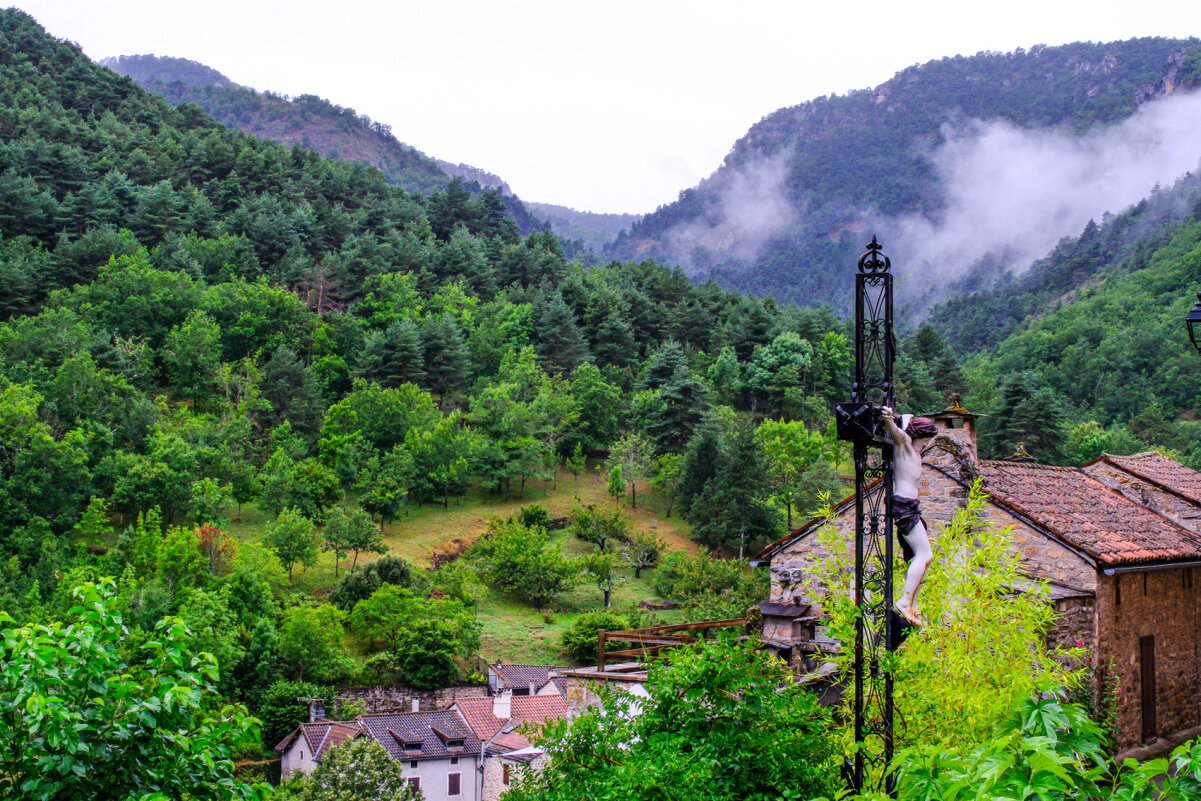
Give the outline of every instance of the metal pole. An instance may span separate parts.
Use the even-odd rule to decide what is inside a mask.
[[[890,765],[894,749],[893,726],[893,680],[886,655],[899,645],[896,616],[893,612],[893,458],[891,442],[884,432],[876,430],[870,438],[854,440],[854,457],[856,474],[855,601],[860,611],[857,621],[855,643],[855,730],[856,749],[853,779],[856,790],[863,791]],[[858,264],[855,298],[855,379],[852,391],[852,404],[872,404],[872,419],[878,422],[878,407],[894,405],[893,367],[895,358],[891,265],[874,236]],[[890,777],[882,787],[891,795],[895,788]]]

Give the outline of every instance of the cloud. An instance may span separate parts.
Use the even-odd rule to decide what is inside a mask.
[[[762,246],[778,233],[788,228],[804,210],[797,208],[784,192],[784,183],[792,156],[791,151],[784,151],[772,157],[758,159],[714,174],[695,189],[711,198],[704,214],[692,221],[672,227],[665,236],[667,249],[680,263],[696,266],[694,257],[702,250],[707,252],[703,258],[708,262],[729,260],[745,263],[753,260]]]
[[[924,294],[936,281],[945,282],[959,277],[974,264],[988,256],[1018,273],[1049,252],[1062,237],[1079,234],[1090,219],[1100,220],[1105,212],[1118,213],[1149,195],[1156,184],[1168,185],[1187,172],[1197,169],[1201,154],[1201,93],[1172,95],[1148,103],[1121,123],[1077,135],[1065,129],[1024,129],[1005,121],[969,121],[943,126],[943,141],[930,155],[940,180],[947,205],[934,221],[918,215],[876,221],[877,230],[889,232],[889,250],[899,274],[906,275],[907,295]]]

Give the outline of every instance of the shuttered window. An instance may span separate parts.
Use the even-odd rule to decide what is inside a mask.
[[[453,796],[459,795],[461,791],[460,773],[450,773],[448,776],[448,795]]]

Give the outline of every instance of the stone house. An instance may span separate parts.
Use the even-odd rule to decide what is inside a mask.
[[[285,780],[298,771],[308,773],[336,745],[358,736],[368,736],[380,743],[391,758],[399,762],[405,779],[429,801],[479,801],[479,783],[477,779],[482,751],[481,744],[463,718],[456,711],[447,711],[360,715],[352,721],[316,721],[300,725],[274,749],[282,755],[281,775]]]
[[[469,698],[458,701],[450,708],[463,718],[481,744],[482,763],[480,797],[486,801],[495,801],[506,790],[521,770],[539,769],[544,751],[531,744],[527,736],[527,726],[535,726],[548,720],[566,717],[568,711],[566,699],[558,693],[516,695],[515,690],[505,689],[492,698]]]
[[[1057,643],[1083,642],[1090,646],[1099,668],[1112,664],[1119,681],[1119,747],[1127,747],[1201,724],[1201,590],[1196,579],[1201,570],[1201,475],[1157,453],[1126,457],[1104,456],[1080,468],[1043,465],[1021,452],[1006,460],[978,460],[974,414],[956,405],[932,416],[940,431],[924,451],[919,498],[932,539],[965,501],[972,482],[979,478],[990,497],[984,515],[998,526],[1009,527],[1024,573],[1047,582],[1058,617],[1049,639]],[[806,573],[813,561],[828,555],[815,537],[819,521],[812,521],[761,551],[751,563],[771,567],[771,597],[762,605],[765,640],[798,666],[836,644],[814,635],[820,610],[803,597]],[[854,496],[835,506],[835,529],[849,545],[854,535]]]
[[[556,694],[565,695],[565,683],[561,674],[570,668],[556,666],[509,664],[497,663],[488,665],[487,682],[489,695],[496,695],[507,689],[515,696]]]

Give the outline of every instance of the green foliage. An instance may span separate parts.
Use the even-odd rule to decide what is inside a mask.
[[[598,635],[599,630],[618,631],[629,629],[631,624],[628,618],[607,610],[586,613],[577,617],[570,627],[562,633],[560,640],[564,648],[576,663],[585,664],[597,661]]]
[[[639,578],[642,570],[655,568],[659,565],[667,546],[664,540],[652,532],[636,532],[622,551],[624,557],[634,569],[634,578]]]
[[[720,640],[673,651],[670,663],[658,662],[652,667],[645,698],[606,692],[602,705],[590,707],[572,721],[550,721],[534,739],[548,751],[549,761],[540,771],[526,775],[506,797],[515,801],[565,801],[583,798],[619,798],[634,801],[668,798],[684,801],[718,799],[765,801],[780,798],[785,787],[791,798],[810,798],[833,791],[839,780],[831,718],[810,692],[797,684],[784,664],[750,645]]]
[[[293,607],[284,611],[279,631],[278,657],[298,679],[326,683],[335,683],[346,679],[355,673],[355,664],[344,642],[343,631],[346,613],[329,603],[316,608]]]
[[[692,608],[695,614],[711,619],[727,619],[745,616],[746,610],[767,596],[769,578],[763,568],[751,569],[745,560],[721,559],[703,552],[694,556],[682,551],[672,551],[665,556],[656,572],[653,584],[655,591],[661,598],[673,600]]]
[[[263,541],[265,546],[273,550],[286,568],[291,581],[294,564],[299,563],[307,568],[316,564],[319,543],[315,524],[296,509],[284,509],[276,520],[268,525]]]
[[[216,689],[217,665],[212,656],[195,651],[184,625],[177,619],[163,619],[152,638],[131,642],[129,632],[115,610],[111,581],[76,588],[69,624],[62,622],[3,630],[6,657],[0,675],[0,733],[6,745],[0,758],[0,783],[6,794],[31,799],[62,799],[76,797],[143,798],[153,795],[211,799],[264,797],[266,789],[249,787],[234,780],[233,752],[258,736],[258,722],[239,706],[219,706]]]
[[[1019,572],[1019,560],[1007,533],[981,517],[986,500],[980,485],[975,485],[966,504],[934,538],[935,557],[922,586],[918,607],[929,624],[913,632],[897,654],[895,663],[897,719],[905,722],[897,730],[897,745],[930,744],[968,748],[984,743],[1009,709],[1046,686],[1073,685],[1079,678],[1065,669],[1063,657],[1072,655],[1046,649],[1046,633],[1055,613],[1046,600],[1046,587]],[[844,641],[853,641],[857,610],[850,593],[853,557],[828,523],[819,533],[819,539],[835,556],[815,564],[808,592],[821,595],[831,637]],[[841,675],[851,675],[853,655],[849,651],[831,658]]]
[[[331,750],[317,766],[306,782],[300,796],[303,801],[356,801],[368,799],[383,801],[417,801],[421,796],[413,791],[403,777],[400,762],[391,758],[383,747],[370,737],[356,737]]]
[[[496,520],[472,548],[470,555],[480,577],[488,585],[519,595],[539,609],[558,595],[578,585],[580,569],[573,561],[563,556],[560,545],[551,545],[543,527],[527,527],[518,521],[510,519],[505,521]]]
[[[1081,707],[1062,702],[1054,692],[1046,692],[1020,700],[980,745],[925,744],[899,751],[896,757],[897,798],[913,801],[938,798],[947,801],[987,798],[1036,798],[1059,801],[1068,799],[1142,801],[1189,801],[1201,795],[1201,742],[1188,742],[1175,747],[1170,756],[1140,763],[1130,758],[1119,766],[1107,759],[1102,749],[1103,736]],[[875,801],[879,794],[845,796],[852,801]]]
[[[309,720],[310,708],[308,704],[296,699],[322,699],[327,710],[333,710],[336,695],[335,688],[302,681],[290,681],[282,680],[274,683],[267,689],[257,709],[262,725],[263,742],[266,747],[272,748],[298,725]]]

